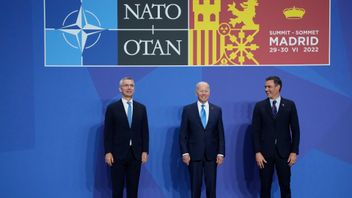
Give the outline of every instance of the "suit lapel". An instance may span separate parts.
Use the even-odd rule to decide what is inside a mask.
[[[213,120],[214,118],[214,106],[213,105],[209,103],[209,110],[208,121],[206,127],[207,129],[208,127]]]
[[[133,109],[132,118],[131,129],[134,123],[136,123],[137,116],[138,110],[138,106],[136,102],[134,100],[133,102]]]
[[[128,127],[129,125],[128,120],[125,109],[121,98],[119,101],[120,114],[121,113],[122,113],[125,121],[125,123]],[[132,114],[132,120],[134,116]],[[134,112],[134,107],[133,110]],[[132,122],[133,124],[133,121]]]
[[[280,116],[280,113],[281,115],[284,109],[286,104],[285,105],[286,101],[282,96],[281,99],[279,106],[278,112],[276,117]]]
[[[204,129],[206,129],[208,128],[210,122],[211,123],[214,119],[214,114],[215,114],[214,110],[214,106],[210,103],[208,102],[209,107],[209,111],[208,120],[205,128],[204,127],[202,123],[199,111],[197,101],[194,105],[194,113],[196,117],[197,121],[203,128]]]
[[[285,102],[286,102],[284,98],[281,97],[281,101],[280,102],[278,111],[276,116],[274,117],[273,113],[272,112],[271,106],[269,98],[267,99],[266,103],[266,107],[267,111],[273,119],[275,119],[280,116],[281,113],[285,107]]]
[[[272,112],[272,108],[270,103],[270,99],[268,97],[266,100],[265,106],[266,110],[270,117],[274,119],[275,118]]]
[[[194,103],[193,107],[193,111],[197,121],[195,122],[197,122],[204,128],[201,120],[198,108],[198,104],[197,103],[198,102]]]

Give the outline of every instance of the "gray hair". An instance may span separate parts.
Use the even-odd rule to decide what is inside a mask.
[[[130,80],[134,81],[135,80],[131,77],[128,76],[126,77],[121,78],[120,82],[119,80],[119,87],[121,87],[123,83],[124,80]]]
[[[210,90],[210,85],[206,82],[205,81],[201,81],[197,83],[196,86],[196,91],[198,89],[200,85],[207,85],[209,88]]]

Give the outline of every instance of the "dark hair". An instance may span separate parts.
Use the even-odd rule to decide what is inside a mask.
[[[278,91],[281,91],[282,87],[282,82],[280,78],[281,77],[275,76],[270,76],[265,79],[266,81],[273,80],[275,85],[278,86],[276,85],[280,85],[280,90]]]

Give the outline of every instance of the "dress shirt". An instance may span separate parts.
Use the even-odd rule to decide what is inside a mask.
[[[201,116],[202,105],[204,104],[204,108],[206,113],[206,123],[208,123],[209,115],[209,105],[208,101],[204,103],[201,103],[199,100],[197,103],[199,114],[200,118]]]
[[[206,123],[208,123],[209,117],[209,105],[208,101],[204,103],[200,103],[202,102],[198,101],[197,102],[198,109],[200,118],[201,116],[202,105],[204,104],[204,108],[206,113]],[[185,153],[183,154],[182,155],[182,156],[189,155],[189,153]],[[221,154],[216,155],[218,156],[225,157],[223,156],[225,155]]]
[[[273,105],[273,101],[275,100],[276,101],[276,105],[275,105],[278,113],[279,111],[279,109],[281,100],[281,96],[279,96],[275,99],[269,99],[270,101],[271,108]]]
[[[131,116],[133,119],[133,99],[129,100],[129,101],[124,98],[122,98],[122,101],[126,115],[127,118],[128,116],[128,102],[131,102]],[[130,140],[130,144],[128,145],[132,146],[132,140]]]

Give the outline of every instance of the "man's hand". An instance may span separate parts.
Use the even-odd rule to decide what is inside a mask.
[[[257,152],[256,155],[256,162],[259,168],[262,169],[264,168],[264,164],[267,163],[267,162],[264,157],[260,152]]]
[[[221,155],[217,155],[217,157],[216,162],[219,167],[223,162],[224,160],[224,157]]]
[[[290,153],[288,160],[289,161],[287,161],[290,167],[294,165],[296,162],[297,158],[297,154],[295,153]]]
[[[111,167],[114,162],[113,156],[112,153],[106,153],[105,156],[105,163],[106,163]]]
[[[183,163],[184,163],[188,166],[190,162],[190,158],[191,159],[189,154],[186,154],[182,156]]]
[[[148,156],[147,152],[142,152],[141,158],[142,164],[146,163],[148,160]]]

